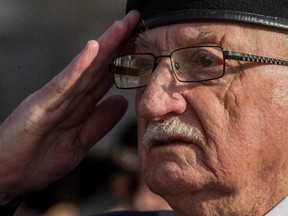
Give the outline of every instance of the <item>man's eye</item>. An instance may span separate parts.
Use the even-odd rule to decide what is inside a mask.
[[[219,65],[219,61],[217,59],[210,55],[202,55],[197,58],[195,60],[198,65],[205,68],[211,67]]]
[[[180,69],[180,64],[174,60],[172,60],[172,65],[173,69],[177,71],[178,70]]]

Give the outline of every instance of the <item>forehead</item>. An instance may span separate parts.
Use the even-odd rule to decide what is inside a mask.
[[[247,36],[247,30],[242,26],[235,25],[231,24],[215,23],[190,23],[186,24],[179,24],[164,26],[159,27],[148,30],[138,35],[135,42],[136,48],[143,49],[147,48],[161,50],[166,49],[168,50],[188,46],[208,44],[215,44],[223,46],[223,48],[227,46],[232,46],[233,44],[243,44],[246,40],[245,33]],[[235,39],[237,42],[235,43]]]

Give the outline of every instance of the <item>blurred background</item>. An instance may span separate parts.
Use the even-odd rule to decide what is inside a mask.
[[[1,123],[13,111],[20,102],[51,79],[65,67],[86,44],[88,40],[97,38],[115,21],[123,17],[125,13],[126,0],[0,0],[0,64],[1,68],[0,89],[0,119]],[[108,210],[135,209],[143,208],[150,209],[150,203],[154,203],[152,209],[167,208],[167,204],[160,199],[158,207],[155,195],[148,194],[149,199],[144,195],[147,190],[143,183],[138,171],[137,150],[137,140],[134,107],[134,90],[127,91],[119,90],[113,87],[108,95],[119,93],[129,98],[130,106],[122,121],[92,149],[87,157],[72,173],[42,191],[25,195],[25,201],[17,215],[74,216],[90,215]]]

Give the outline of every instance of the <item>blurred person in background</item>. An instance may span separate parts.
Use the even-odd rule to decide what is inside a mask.
[[[110,157],[108,157],[100,151],[97,151],[97,155],[91,153],[86,157],[83,160],[72,172],[42,190],[25,194],[21,205],[17,210],[17,215],[22,216],[33,216],[48,215],[52,216],[53,214],[56,216],[61,213],[67,212],[67,214],[79,215],[83,212],[90,210],[88,209],[82,209],[83,207],[82,203],[86,202],[96,196],[106,200],[105,202],[98,203],[98,206],[93,208],[95,212],[102,212],[115,204],[116,200],[113,196],[114,196],[109,190],[109,180],[113,174],[118,169],[114,164]]]

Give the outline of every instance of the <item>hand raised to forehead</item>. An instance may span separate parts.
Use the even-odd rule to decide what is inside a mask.
[[[0,129],[0,202],[4,202],[28,191],[42,188],[63,176],[73,169],[83,158],[89,149],[111,129],[120,119],[128,107],[126,99],[120,96],[112,96],[97,104],[109,89],[113,82],[108,73],[108,65],[113,57],[123,49],[123,45],[129,38],[139,18],[139,14],[133,11],[120,21],[115,22],[97,41],[89,41],[86,46],[76,58],[60,73],[42,88],[23,101],[11,115],[1,124]]]

